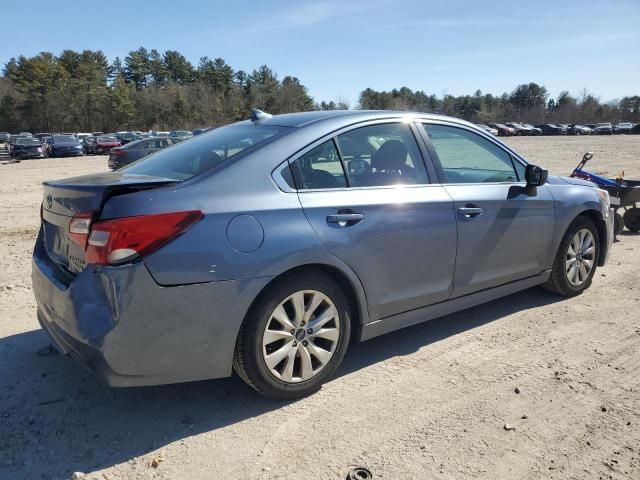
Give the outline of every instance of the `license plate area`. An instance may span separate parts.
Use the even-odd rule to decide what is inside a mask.
[[[53,215],[62,219],[62,224],[53,223],[45,219],[43,220],[44,240],[47,253],[52,260],[70,272],[76,274],[81,272],[85,267],[84,252],[78,244],[70,240],[68,233],[68,224],[70,218],[58,215]],[[48,216],[52,216],[49,212]]]

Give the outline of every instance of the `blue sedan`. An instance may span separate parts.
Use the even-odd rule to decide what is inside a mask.
[[[52,157],[82,156],[84,153],[82,144],[73,136],[69,135],[53,135],[48,141],[49,146],[48,155]]]
[[[235,371],[253,388],[272,398],[290,399],[313,393],[334,374],[351,342],[365,340],[538,285],[565,298],[580,294],[592,284],[597,267],[606,263],[613,235],[608,193],[583,180],[551,176],[479,127],[457,119],[419,113],[351,111],[311,112],[273,116],[254,110],[251,119],[208,132],[113,172],[45,182],[41,226],[33,254],[33,285],[40,323],[58,350],[75,358],[111,386],[138,386],[224,377]]]

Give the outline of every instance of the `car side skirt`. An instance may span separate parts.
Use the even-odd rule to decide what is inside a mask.
[[[481,304],[493,300],[506,296],[543,283],[550,277],[551,270],[546,270],[540,274],[500,286],[492,288],[432,305],[371,322],[362,326],[360,340],[363,341],[400,329],[431,320]]]

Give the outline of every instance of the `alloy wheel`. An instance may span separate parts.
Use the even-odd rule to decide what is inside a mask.
[[[330,298],[323,293],[315,290],[301,290],[290,295],[275,308],[266,324],[262,339],[262,349],[263,359],[270,373],[279,380],[289,383],[297,383],[309,380],[319,373],[329,362],[335,353],[340,337],[340,320],[338,311]]]
[[[595,240],[591,231],[585,228],[577,231],[571,240],[568,247],[565,260],[565,271],[567,279],[571,285],[576,287],[581,285],[586,281],[594,267],[595,261]]]

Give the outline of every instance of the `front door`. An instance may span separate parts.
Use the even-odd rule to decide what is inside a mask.
[[[524,165],[501,146],[468,129],[444,125],[424,124],[426,131],[437,157],[436,163],[447,191],[453,199],[458,229],[458,245],[452,298],[537,275],[546,269],[554,231],[554,199],[546,186],[538,187],[535,196],[525,194]]]

